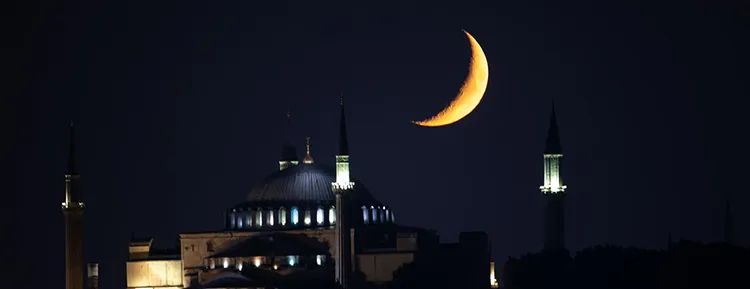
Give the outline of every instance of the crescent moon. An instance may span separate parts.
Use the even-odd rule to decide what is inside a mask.
[[[414,124],[425,127],[436,127],[448,125],[456,122],[462,119],[473,111],[478,105],[482,99],[488,85],[489,71],[487,59],[481,47],[472,35],[463,30],[470,42],[472,51],[472,57],[468,75],[456,98],[444,109],[436,115],[422,121],[412,121]]]

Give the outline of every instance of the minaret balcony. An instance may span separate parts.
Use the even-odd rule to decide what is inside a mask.
[[[353,189],[355,184],[354,182],[338,183],[334,182],[332,184],[334,191],[340,191],[351,190]]]
[[[62,202],[61,205],[63,209],[74,208],[84,208],[85,206],[83,202]]]

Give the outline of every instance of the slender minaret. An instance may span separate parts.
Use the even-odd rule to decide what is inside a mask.
[[[724,243],[731,245],[733,241],[733,217],[731,211],[731,205],[728,192],[725,196],[725,205],[724,228]]]
[[[544,162],[544,185],[540,187],[542,193],[545,199],[544,234],[544,249],[561,249],[565,248],[564,239],[564,199],[566,186],[563,183],[561,173],[561,161],[563,156],[558,131],[554,106],[554,101],[553,103],[545,149],[543,154]]]
[[[75,161],[74,128],[72,121],[70,125],[69,155],[67,171],[65,175],[65,200],[62,204],[62,210],[64,215],[65,225],[66,289],[84,289],[83,237],[83,222],[84,204],[81,200],[77,186],[79,177]]]
[[[331,185],[336,195],[336,224],[335,228],[336,242],[336,263],[335,274],[337,282],[344,288],[348,288],[349,282],[349,275],[351,271],[351,241],[350,230],[348,224],[349,219],[345,217],[347,200],[354,187],[354,183],[350,181],[349,168],[349,154],[345,120],[344,102],[342,94],[340,106],[340,129],[339,150],[335,157],[336,163],[336,181]]]
[[[306,164],[313,164],[314,162],[314,160],[311,155],[310,144],[310,136],[306,137],[306,154],[304,158],[303,159],[303,163]]]
[[[290,135],[292,130],[291,119],[291,114],[289,109],[287,115],[287,126],[282,146],[281,157],[279,161],[279,169],[283,170],[290,167],[298,165],[298,158],[297,154],[296,147],[291,144],[290,139]]]

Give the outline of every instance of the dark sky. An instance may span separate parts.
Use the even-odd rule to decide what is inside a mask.
[[[380,1],[295,1],[153,1],[26,2],[15,10],[19,20],[9,27],[17,53],[7,55],[12,71],[2,99],[9,102],[10,150],[6,151],[13,177],[5,178],[4,230],[16,232],[11,239],[12,263],[21,269],[12,283],[35,278],[35,285],[59,288],[64,285],[64,230],[60,203],[63,199],[69,119],[76,121],[86,218],[87,259],[99,261],[102,287],[123,288],[129,236],[155,236],[159,245],[172,245],[179,232],[222,229],[224,209],[242,201],[254,183],[277,168],[287,109],[291,107],[295,141],[302,155],[305,135],[311,136],[315,161],[331,165],[336,148],[339,92],[345,92],[353,174],[380,200],[394,209],[398,223],[437,229],[443,240],[454,241],[461,230],[486,230],[491,237],[495,261],[541,249],[541,211],[542,153],[551,105],[555,100],[565,158],[567,244],[573,250],[601,243],[663,248],[670,230],[674,237],[716,242],[722,238],[723,194],[732,193],[738,244],[750,244],[747,151],[744,97],[748,97],[747,34],[740,16],[750,10],[747,3],[676,1],[424,1],[430,5],[392,4]],[[483,47],[490,64],[490,80],[484,99],[472,114],[458,123],[442,128],[419,128],[407,122],[427,117],[443,108],[457,92],[466,74],[471,50],[461,28],[471,32]]]

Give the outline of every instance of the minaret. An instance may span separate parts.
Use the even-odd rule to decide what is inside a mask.
[[[731,245],[733,241],[733,217],[731,211],[731,205],[728,192],[725,196],[725,205],[724,228],[724,243]]]
[[[65,176],[65,200],[62,204],[62,210],[64,215],[65,229],[66,283],[66,289],[83,289],[84,273],[83,250],[83,222],[84,204],[81,200],[78,189],[78,183],[79,175],[76,167],[74,139],[74,127],[71,121],[70,126],[69,154],[68,167]]]
[[[349,169],[349,156],[348,143],[346,131],[344,103],[342,94],[340,106],[340,129],[339,150],[335,157],[336,163],[336,181],[331,185],[336,195],[336,224],[335,228],[336,242],[335,275],[337,281],[342,288],[348,288],[349,282],[349,275],[351,271],[351,241],[350,230],[348,224],[349,219],[345,217],[348,198],[354,187],[354,183],[350,182]]]
[[[554,106],[554,101],[553,103],[545,149],[543,154],[544,162],[544,185],[540,187],[542,193],[545,199],[544,234],[544,249],[561,249],[565,248],[564,239],[564,199],[566,186],[563,183],[561,173],[561,161],[563,156],[558,131]]]
[[[312,164],[314,163],[314,159],[312,158],[310,150],[310,136],[306,137],[306,154],[304,158],[303,159],[303,163],[306,164]]]
[[[281,157],[279,161],[279,169],[283,170],[290,167],[298,165],[298,160],[296,148],[291,143],[289,133],[290,135],[292,130],[291,121],[291,114],[289,109],[287,115],[287,129],[282,146]]]

